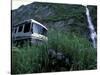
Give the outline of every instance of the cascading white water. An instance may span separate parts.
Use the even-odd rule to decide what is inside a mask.
[[[93,43],[93,46],[95,49],[97,44],[95,43],[97,43],[96,38],[97,40],[97,35],[95,31],[94,26],[92,22],[89,10],[87,6],[85,6],[86,10],[86,14],[88,23],[88,27],[90,31],[90,36]]]

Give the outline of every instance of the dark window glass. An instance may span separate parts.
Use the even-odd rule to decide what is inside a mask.
[[[30,24],[32,23],[25,23],[24,29],[24,33],[31,31],[30,30]]]
[[[47,35],[47,31],[44,27],[42,30],[42,35],[48,36]]]
[[[19,26],[19,28],[18,32],[21,32],[23,27],[24,26]]]
[[[14,33],[16,33],[17,29],[16,27]]]

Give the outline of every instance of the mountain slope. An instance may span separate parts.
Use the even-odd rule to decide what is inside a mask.
[[[77,5],[65,4],[45,3],[35,2],[30,4],[29,4],[25,6],[23,5],[17,9],[16,10],[12,10],[12,25],[14,25],[24,20],[30,19],[34,19],[40,22],[45,25],[48,29],[53,28],[51,29],[58,30],[64,32],[71,32],[81,35],[87,35],[88,30],[86,17],[85,12],[85,7],[81,6],[83,5]],[[95,27],[96,30],[97,24],[97,10],[96,12],[97,7],[95,6],[88,6],[88,8],[89,8],[93,23],[94,23]]]

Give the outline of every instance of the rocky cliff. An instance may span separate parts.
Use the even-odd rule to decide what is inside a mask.
[[[65,4],[61,4],[49,3],[45,3],[35,2],[30,4],[23,6],[25,5],[20,6],[18,9],[14,10],[12,10],[12,25],[14,25],[24,20],[30,19],[34,19],[45,25],[49,30],[50,28],[64,32],[71,32],[81,35],[85,35],[89,34],[86,32],[88,32],[87,21],[85,13],[85,7],[81,5],[77,5]],[[88,8],[89,8],[92,19],[92,21],[95,26],[95,31],[97,27],[97,7],[95,6],[88,6]]]

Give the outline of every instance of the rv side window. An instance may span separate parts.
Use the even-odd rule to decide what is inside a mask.
[[[19,28],[18,32],[21,32],[23,27],[24,26],[19,26]]]
[[[32,23],[26,23],[24,27],[24,33],[25,33],[30,31],[30,24]]]

